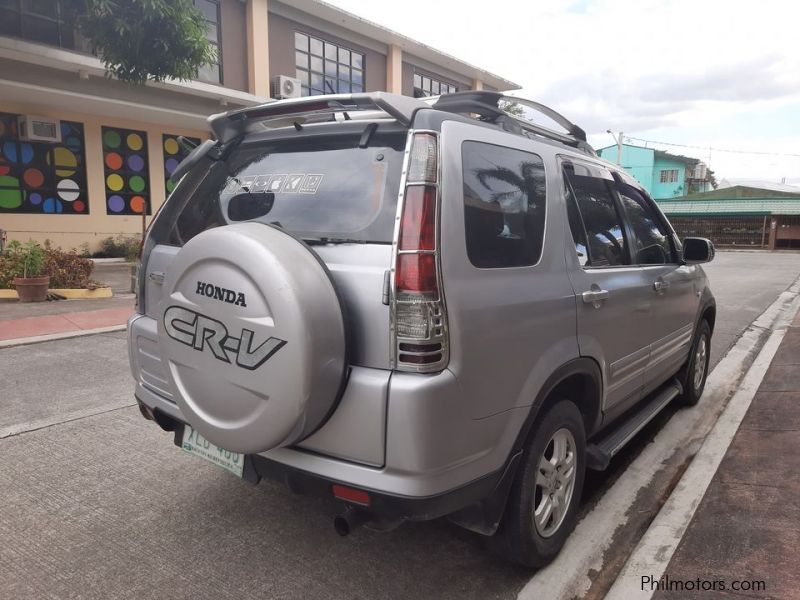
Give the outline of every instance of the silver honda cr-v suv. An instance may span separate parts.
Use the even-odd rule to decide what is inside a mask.
[[[333,522],[343,536],[362,522],[378,528],[444,516],[473,531],[493,536],[512,561],[541,567],[558,553],[574,525],[586,469],[604,469],[617,451],[674,398],[694,405],[704,387],[716,310],[701,264],[714,258],[711,242],[697,238],[680,241],[652,199],[626,172],[597,158],[582,130],[543,105],[490,92],[464,92],[422,100],[381,93],[314,97],[277,102],[210,118],[213,139],[196,147],[176,172],[179,184],[154,220],[142,247],[137,312],[129,321],[130,358],[141,412],[174,435],[175,444],[254,483],[267,476],[285,481],[295,490],[336,497],[347,507]]]

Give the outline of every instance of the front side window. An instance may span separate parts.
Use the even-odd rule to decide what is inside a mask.
[[[198,71],[198,79],[205,82],[214,83],[222,83],[221,59],[221,40],[219,0],[194,0],[195,7],[202,13],[206,20],[206,36],[209,42],[216,51],[217,60],[212,64],[201,67]]]
[[[537,264],[541,255],[544,235],[546,186],[543,160],[535,154],[479,142],[464,142],[462,148],[463,188],[467,253],[472,265],[481,268],[517,267]]]
[[[295,54],[296,78],[301,81],[302,96],[343,93],[359,93],[364,91],[364,54],[300,32],[295,32]]]
[[[582,166],[569,163],[563,169],[566,181],[567,204],[574,203],[573,211],[578,211],[570,217],[570,224],[579,260],[584,267],[605,267],[629,264],[626,234],[610,186],[613,182],[609,174],[608,179],[591,172]]]
[[[457,86],[415,71],[414,76],[414,97],[416,98],[432,96],[436,96],[442,94],[453,93],[458,91]]]
[[[0,35],[5,35],[22,38],[31,41],[56,46],[68,49],[75,49],[76,44],[74,28],[70,24],[68,9],[69,4],[63,0],[1,0],[0,5]]]
[[[678,181],[678,169],[670,169],[666,170],[660,170],[660,183],[674,183]]]
[[[669,233],[643,195],[638,189],[625,183],[617,182],[617,190],[636,239],[634,241],[634,256],[636,264],[661,264],[676,262]]]

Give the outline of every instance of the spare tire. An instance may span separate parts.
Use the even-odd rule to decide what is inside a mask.
[[[172,394],[188,423],[212,443],[228,450],[250,454],[296,443],[314,432],[334,409],[343,388],[346,369],[344,317],[337,293],[325,266],[305,244],[277,228],[254,222],[217,227],[195,236],[181,248],[165,272],[164,291],[159,308],[159,347],[167,368]]]

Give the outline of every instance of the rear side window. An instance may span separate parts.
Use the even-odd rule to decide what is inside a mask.
[[[627,242],[622,219],[618,211],[610,186],[614,180],[599,177],[580,167],[566,164],[563,169],[566,180],[568,210],[572,213],[569,218],[577,253],[582,265],[590,267],[605,267],[629,264]],[[574,203],[574,207],[569,210],[569,203]]]
[[[535,265],[541,257],[544,234],[546,186],[543,161],[538,155],[490,144],[475,142],[464,142],[462,148],[463,189],[467,254],[471,263],[478,268],[495,268]]]
[[[295,141],[289,140],[243,145],[233,150],[226,160],[215,163],[178,215],[175,230],[176,243],[182,244],[205,229],[243,221],[257,221],[277,226],[301,238],[312,240],[324,239],[384,243],[392,243],[397,197],[406,137],[402,135],[374,135],[368,148],[360,148],[358,137],[315,138]]]
[[[669,233],[660,220],[642,193],[631,185],[621,182],[617,182],[617,189],[635,236],[634,247],[635,263],[640,264],[662,264],[676,262]]]

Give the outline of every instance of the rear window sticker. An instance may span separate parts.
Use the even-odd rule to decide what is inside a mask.
[[[300,186],[306,174],[301,173],[299,174],[292,174],[288,175],[282,191],[285,193],[296,193],[300,188]]]
[[[252,187],[250,191],[256,193],[260,193],[264,192],[268,189],[268,185],[271,179],[271,175],[267,174],[263,175],[259,175],[255,177]]]
[[[323,174],[307,174],[300,187],[299,193],[308,194],[315,194],[323,178]]]
[[[276,193],[281,191],[288,176],[287,174],[275,174],[272,178],[269,184],[268,190]]]

